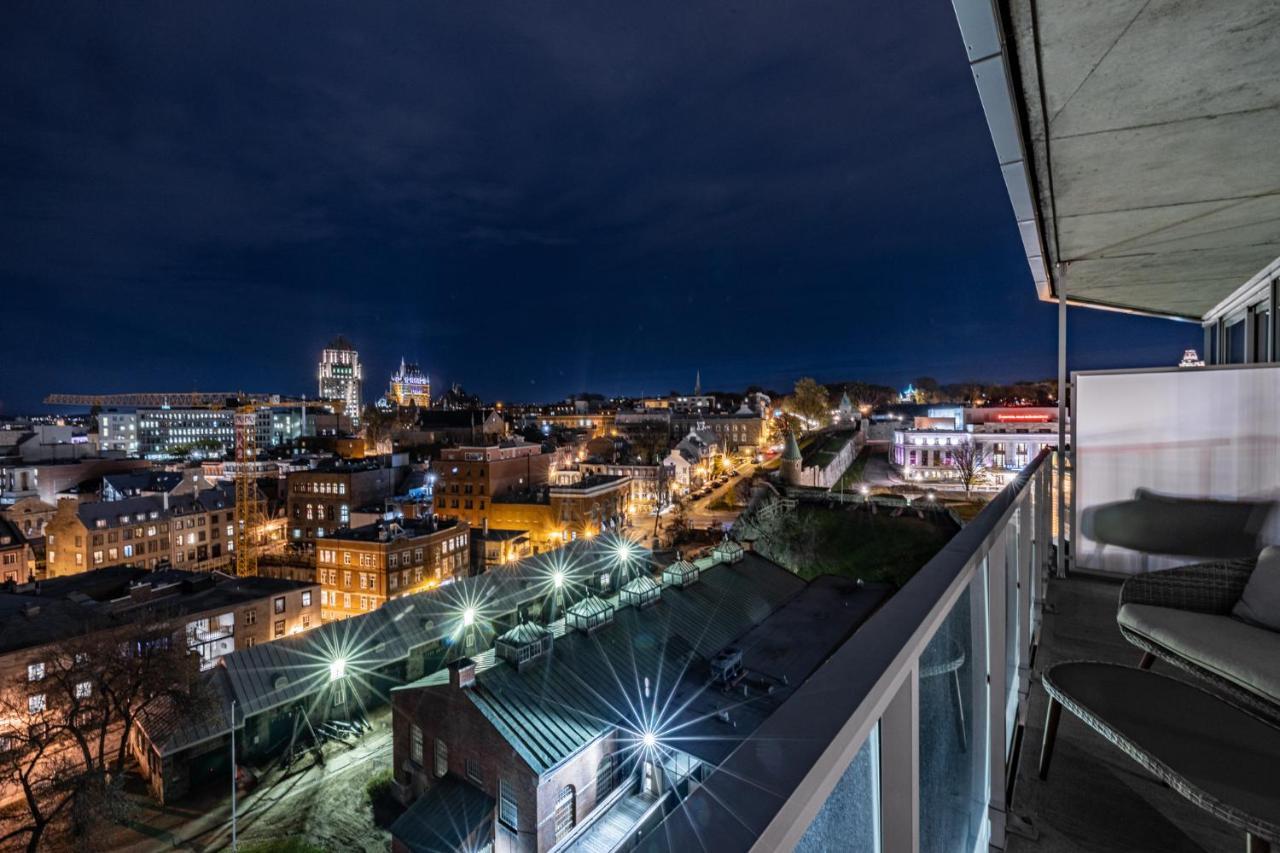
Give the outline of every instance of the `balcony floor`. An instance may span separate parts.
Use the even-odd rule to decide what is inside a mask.
[[[1048,697],[1036,680],[1032,689],[1012,808],[1014,815],[1029,819],[1040,836],[1034,841],[1010,834],[1007,849],[1011,853],[1057,853],[1063,851],[1198,853],[1244,850],[1245,834],[1212,817],[1160,783],[1111,744],[1067,712],[1061,717],[1049,780],[1042,782],[1036,777]],[[1057,613],[1045,613],[1036,670],[1066,660],[1114,661],[1136,666],[1142,653],[1123,639],[1115,623],[1119,585],[1108,581],[1078,577],[1049,583],[1048,600]],[[1158,661],[1154,671],[1207,686]]]

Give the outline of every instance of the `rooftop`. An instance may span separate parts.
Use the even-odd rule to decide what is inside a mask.
[[[359,541],[363,542],[390,541],[427,536],[456,528],[459,522],[454,519],[443,519],[432,517],[417,519],[404,518],[393,522],[376,522],[354,528],[341,528],[326,536],[326,540],[335,541]]]
[[[489,652],[477,656],[477,682],[466,694],[534,770],[544,774],[600,736],[620,726],[635,733],[641,721],[619,719],[619,710],[645,704],[633,693],[643,678],[652,678],[653,690],[664,694],[672,718],[661,721],[667,729],[679,728],[678,748],[705,761],[718,762],[747,734],[890,594],[887,588],[829,576],[808,584],[766,559],[750,553],[741,563],[706,566],[698,583],[685,588],[665,587],[658,603],[642,610],[626,607],[616,610],[613,623],[590,636],[565,630],[562,622],[552,624],[556,639],[550,652],[518,670]],[[742,651],[749,697],[710,688],[710,658],[731,644]],[[397,690],[448,687],[448,670],[441,670]],[[597,598],[575,604],[599,607]]]

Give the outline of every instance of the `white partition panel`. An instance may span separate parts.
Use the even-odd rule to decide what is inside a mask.
[[[1187,563],[1186,556],[1152,556],[1090,539],[1089,510],[1134,498],[1136,489],[1145,488],[1163,495],[1236,501],[1280,500],[1280,365],[1241,366],[1139,371],[1076,372],[1073,376],[1074,535],[1075,566],[1079,568],[1125,574]],[[1267,543],[1280,542],[1280,512],[1272,511],[1262,526],[1261,537]]]

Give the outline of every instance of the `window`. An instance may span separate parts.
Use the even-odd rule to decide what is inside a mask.
[[[343,586],[347,588],[351,588],[351,577],[352,573],[348,570],[343,572]]]
[[[556,799],[554,817],[555,839],[558,841],[566,836],[573,828],[575,824],[575,788],[571,785],[562,788]]]
[[[285,597],[281,596],[275,598],[273,604],[275,614],[281,614],[285,613],[286,607],[286,601]]]
[[[472,758],[466,759],[466,773],[468,780],[479,788],[483,788],[484,779],[482,770],[478,762]]]
[[[411,760],[421,766],[423,762],[423,733],[420,727],[416,724],[411,724],[411,733],[410,754]]]
[[[351,553],[347,551],[343,551],[343,565],[350,565],[352,561],[351,558]]]
[[[596,779],[596,803],[600,803],[613,789],[614,777],[614,757],[612,753],[602,758],[597,768]]]
[[[77,683],[74,688],[74,695],[76,699],[82,699],[89,698],[92,694],[92,682],[87,680]]]
[[[343,593],[343,608],[349,610],[351,609],[351,595],[348,593]]]
[[[256,624],[256,608],[251,608],[244,611],[244,620],[246,625],[252,625]]]
[[[446,742],[441,738],[436,738],[435,742],[434,761],[434,771],[436,776],[442,778],[447,774],[448,768],[448,750]]]
[[[35,694],[28,697],[28,709],[30,714],[35,714],[40,713],[46,710],[46,696],[43,694]]]
[[[303,607],[309,607],[312,603],[312,591],[306,590],[301,593],[301,603]]]
[[[36,682],[43,680],[45,676],[45,665],[42,661],[37,663],[29,664],[27,670],[27,679],[29,683]]]
[[[500,780],[499,786],[500,802],[500,808],[499,817],[502,823],[514,830],[517,829],[518,809],[514,794],[509,784],[504,781]]]
[[[283,637],[285,633],[285,620],[275,620],[273,628],[273,637],[277,639]]]

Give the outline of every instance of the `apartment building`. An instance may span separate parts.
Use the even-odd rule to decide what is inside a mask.
[[[483,527],[495,497],[526,491],[546,484],[553,454],[544,452],[542,445],[517,440],[488,446],[465,446],[443,449],[438,462],[432,466],[438,478],[434,489],[435,512],[440,516],[464,520],[474,528]]]
[[[229,491],[218,488],[172,498],[165,494],[98,502],[61,501],[45,529],[47,577],[59,577],[121,565],[155,568],[163,564],[205,570],[223,567],[231,563],[234,519],[234,497]]]
[[[468,574],[470,563],[469,527],[465,522],[425,518],[386,522],[339,530],[316,546],[316,578],[319,583],[323,618],[327,621],[345,618],[378,609],[389,599],[420,592]]]
[[[307,541],[329,536],[339,529],[351,526],[351,513],[357,508],[381,501],[394,495],[407,470],[400,458],[379,457],[365,460],[341,460],[322,464],[311,470],[292,472],[286,478],[286,507],[290,540]]]

